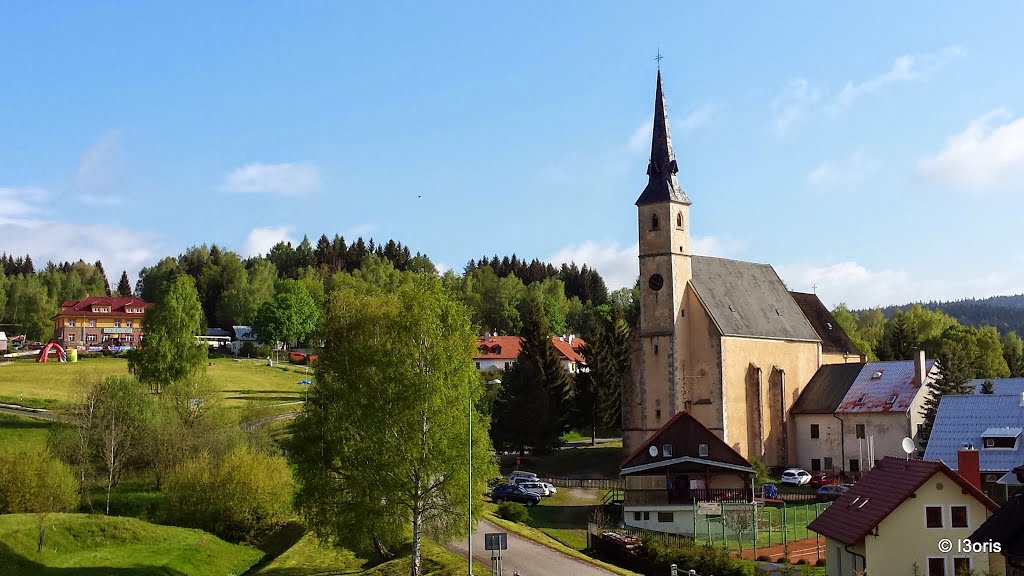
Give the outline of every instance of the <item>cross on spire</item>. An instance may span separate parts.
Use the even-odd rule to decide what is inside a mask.
[[[663,58],[663,56],[660,52],[660,46],[657,51],[656,57],[654,58],[657,62],[657,66],[659,71],[660,71],[660,63]]]

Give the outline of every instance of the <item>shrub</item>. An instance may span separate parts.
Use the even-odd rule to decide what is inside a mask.
[[[759,555],[756,559],[757,561],[766,562],[770,562],[771,560],[772,559],[768,556],[764,555]]]
[[[786,556],[782,556],[776,559],[776,563],[785,564],[789,564],[789,560]]]
[[[498,506],[497,512],[498,516],[504,519],[520,523],[525,523],[529,518],[529,514],[525,506],[519,503],[511,502],[504,502]]]
[[[223,459],[216,461],[204,452],[176,467],[167,477],[164,488],[165,496],[163,514],[164,521],[177,526],[200,528],[231,541],[252,541],[255,536],[284,523],[291,509],[293,485],[290,469],[283,457],[260,452],[243,446],[232,451]]]
[[[808,560],[804,559],[801,559],[796,562],[797,565],[805,565],[809,564]]]
[[[51,455],[48,450],[32,450],[23,449],[0,451],[0,514],[52,512],[65,511],[73,508],[78,504],[77,485],[74,474],[71,468]]]
[[[823,558],[821,558],[816,561],[815,566],[820,567],[822,567],[826,565],[826,560]]]

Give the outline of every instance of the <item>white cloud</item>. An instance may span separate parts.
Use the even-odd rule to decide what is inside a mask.
[[[243,250],[244,256],[249,256],[266,255],[273,246],[279,242],[295,242],[289,235],[287,227],[264,227],[262,228],[254,228],[248,235]]]
[[[41,212],[41,208],[47,197],[45,190],[32,187],[0,187],[0,224],[22,218],[32,216]]]
[[[964,131],[949,138],[944,148],[935,155],[923,158],[917,163],[920,171],[934,181],[944,186],[972,192],[1000,189],[1012,186],[1017,187],[1024,176],[1024,118],[1014,118],[1004,109],[996,109],[972,121]]]
[[[822,97],[821,89],[813,88],[805,78],[797,78],[790,81],[772,103],[772,107],[776,131],[780,134],[785,134],[800,119],[816,106]]]
[[[633,286],[639,274],[639,247],[636,243],[630,246],[623,247],[616,243],[606,243],[591,241],[563,247],[546,260],[556,265],[574,262],[579,265],[586,264],[600,273],[609,290]],[[739,251],[739,246],[735,243],[711,237],[694,237],[691,242],[691,251],[695,254],[714,256],[725,256]]]
[[[964,55],[964,50],[962,46],[949,46],[938,52],[915,54],[906,54],[895,59],[889,70],[880,75],[861,82],[849,81],[835,99],[834,105],[841,108],[849,106],[856,100],[864,96],[872,94],[889,85],[925,79],[954,60]]]
[[[829,190],[844,189],[861,181],[872,168],[866,156],[861,152],[857,152],[846,158],[838,160],[825,160],[808,173],[806,179],[808,184],[816,189]]]
[[[320,172],[317,166],[307,163],[280,163],[274,164],[252,163],[236,169],[226,175],[221,188],[225,191],[235,193],[259,193],[289,195],[301,195],[317,190],[320,185]]]
[[[84,152],[80,158],[71,191],[86,203],[96,205],[112,205],[121,202],[120,193],[124,187],[123,164],[123,137],[120,131],[108,130],[91,146]]]
[[[714,115],[715,111],[712,105],[708,104],[703,104],[692,111],[686,116],[680,124],[681,129],[686,133],[708,123]]]
[[[777,271],[790,290],[809,292],[815,291],[826,306],[831,307],[844,302],[853,309],[934,300],[951,300],[969,297],[982,298],[995,295],[1017,293],[1024,278],[1019,267],[1006,267],[1004,272],[975,274],[965,273],[961,270],[947,276],[936,274],[937,269],[911,270],[900,268],[871,269],[854,261],[848,261],[826,265],[806,264],[795,264],[776,266]]]

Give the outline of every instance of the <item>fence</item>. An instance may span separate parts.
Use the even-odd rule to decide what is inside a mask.
[[[556,487],[593,489],[612,490],[624,490],[624,481],[621,479],[595,479],[573,478],[547,477],[541,477],[540,481],[549,483]]]

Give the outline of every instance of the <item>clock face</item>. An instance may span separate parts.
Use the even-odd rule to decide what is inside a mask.
[[[659,274],[653,274],[649,279],[649,285],[650,289],[656,292],[660,290],[664,286],[664,281],[663,277]]]

